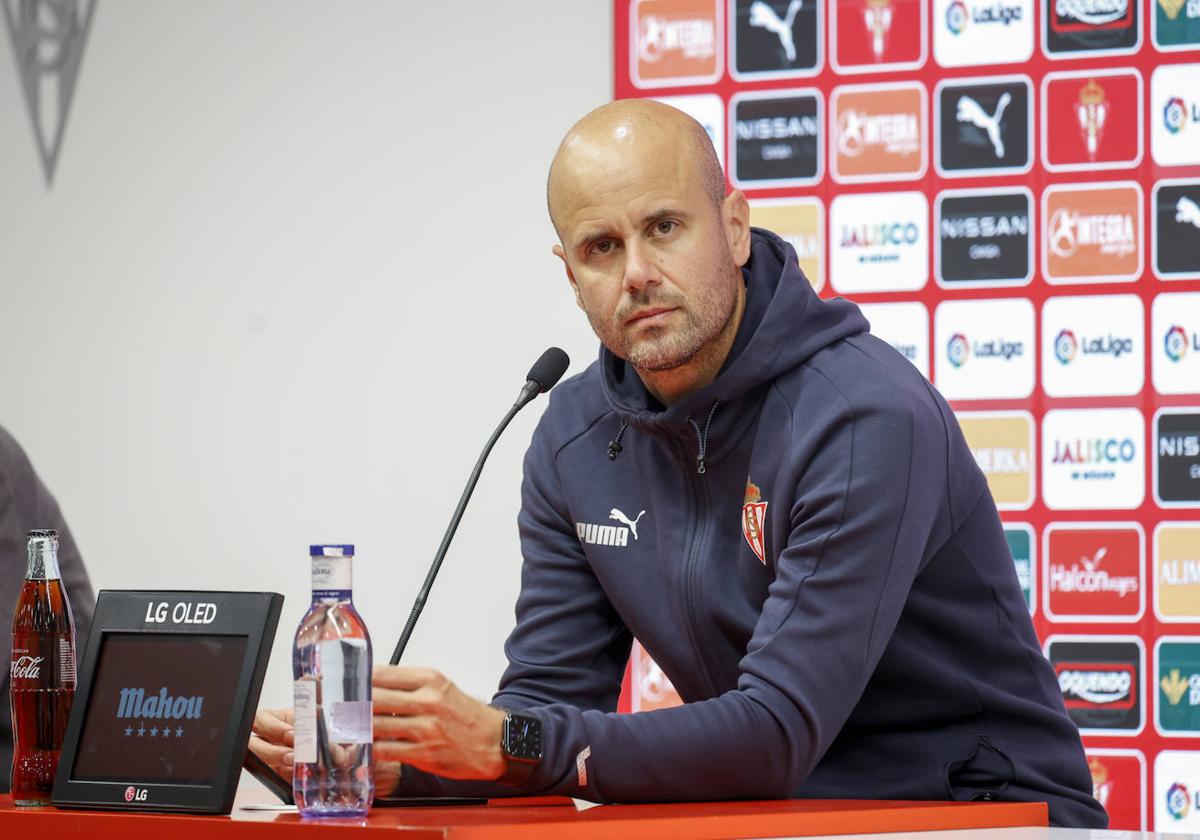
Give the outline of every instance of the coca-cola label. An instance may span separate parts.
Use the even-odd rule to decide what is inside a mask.
[[[41,672],[41,664],[44,658],[40,656],[36,657],[25,655],[18,657],[14,657],[10,667],[10,679],[14,680],[21,679],[38,679]]]

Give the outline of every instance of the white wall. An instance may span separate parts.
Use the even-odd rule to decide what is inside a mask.
[[[550,343],[565,348],[577,373],[595,357],[595,342],[550,249],[554,235],[544,213],[544,177],[557,141],[575,118],[611,97],[611,5],[607,2],[402,2],[102,0],[95,14],[54,185],[44,185],[6,31],[0,26],[0,420],[24,445],[65,511],[98,588],[274,589],[287,597],[263,695],[265,704],[290,704],[290,640],[308,600],[307,545],[324,541],[357,542],[355,596],[382,660],[389,655],[478,450],[516,394],[532,361]],[[515,525],[521,457],[545,398],[516,420],[492,456],[406,659],[441,667],[471,693],[489,697],[503,667],[502,640],[510,628],[520,562]]]

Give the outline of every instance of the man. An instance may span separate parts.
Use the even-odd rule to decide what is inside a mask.
[[[77,656],[82,657],[94,610],[94,594],[77,547],[54,498],[39,478],[19,444],[0,426],[0,637],[3,641],[4,668],[0,674],[0,794],[9,791],[13,743],[9,702],[11,631],[15,606],[25,577],[27,562],[27,530],[53,527],[59,534],[59,568],[74,617]]]
[[[702,127],[676,110],[650,101],[622,101],[588,114],[568,133],[551,167],[547,196],[570,286],[603,345],[599,362],[555,390],[526,457],[520,529],[525,560],[515,628],[506,645],[510,665],[490,708],[466,697],[439,673],[417,668],[379,668],[375,674],[375,755],[392,770],[404,763],[397,794],[528,792],[566,794],[603,802],[773,797],[1042,800],[1057,825],[1104,826],[1077,732],[1065,713],[1055,677],[1039,649],[991,496],[947,404],[909,363],[872,335],[855,305],[816,298],[788,246],[770,233],[750,230],[743,194],[725,195],[723,176]],[[681,707],[635,715],[613,714],[632,634],[642,642],[687,702]],[[255,751],[286,771],[288,730],[285,718],[266,712],[256,722]],[[508,713],[540,742],[540,761],[501,739]]]

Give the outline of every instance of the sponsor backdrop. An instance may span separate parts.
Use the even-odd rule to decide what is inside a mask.
[[[843,295],[860,302],[875,331],[918,367],[952,403],[1002,512],[1014,565],[1071,716],[1084,735],[1097,797],[1109,810],[1114,828],[1200,832],[1200,0],[617,0],[615,4],[615,95],[660,98],[692,114],[709,130],[732,183],[750,197],[753,223],[773,229],[792,244],[811,283],[822,296]],[[624,707],[644,710],[678,702],[667,677],[638,648]]]

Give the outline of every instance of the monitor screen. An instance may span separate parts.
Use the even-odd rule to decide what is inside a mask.
[[[211,784],[218,769],[217,765],[247,647],[247,636],[105,632],[93,678],[90,700],[70,778],[74,781],[120,781],[135,779],[145,782],[191,785]]]

